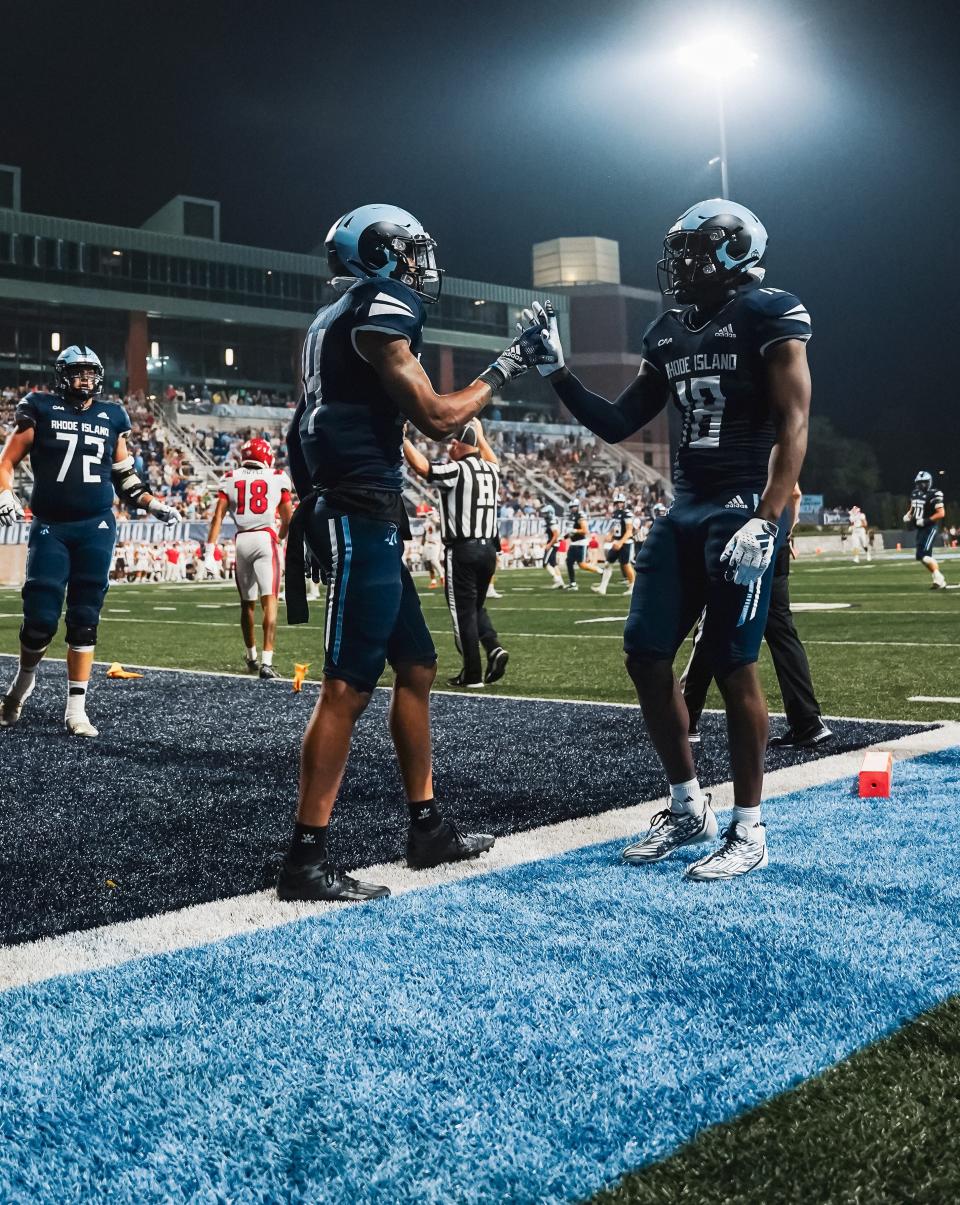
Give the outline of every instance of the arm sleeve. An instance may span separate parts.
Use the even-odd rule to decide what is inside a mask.
[[[302,450],[300,438],[300,422],[306,407],[306,401],[305,396],[301,396],[292,418],[287,435],[287,447],[290,475],[299,497],[301,501],[313,488],[311,476]]]
[[[600,395],[589,390],[569,371],[554,374],[549,378],[558,396],[575,418],[607,443],[618,443],[644,426],[663,410],[668,398],[666,380],[659,368],[646,356],[647,340],[646,335],[643,343],[644,363],[637,377],[612,404]]]
[[[796,339],[805,342],[810,339],[812,332],[810,316],[806,308],[795,295],[779,291],[757,290],[757,298],[760,305],[759,321],[757,327],[757,339],[760,354],[765,355],[770,347],[785,340]]]
[[[356,352],[356,334],[362,331],[371,331],[400,336],[414,346],[420,338],[424,322],[424,312],[422,304],[414,292],[392,280],[377,280],[361,291],[351,332],[351,342]]]
[[[37,412],[32,398],[28,395],[19,401],[15,409],[15,417],[16,429],[19,431],[37,427]]]
[[[459,479],[460,473],[460,468],[458,464],[453,462],[446,464],[431,464],[427,480],[440,488],[448,489],[454,487]]]

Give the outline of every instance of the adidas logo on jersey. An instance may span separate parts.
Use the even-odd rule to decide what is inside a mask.
[[[733,508],[734,509],[750,509],[747,503],[743,500],[741,496],[737,495],[725,504],[725,509]]]
[[[109,525],[108,525],[105,520],[98,523],[98,530],[105,529],[109,529]]]
[[[109,419],[109,415],[102,411],[97,414],[97,418],[108,420]]]
[[[735,338],[736,336],[731,324],[727,324],[715,332],[716,336],[721,337],[726,337]]]

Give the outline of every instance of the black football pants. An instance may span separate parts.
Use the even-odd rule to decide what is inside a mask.
[[[807,656],[795,627],[790,607],[789,590],[790,551],[785,543],[774,560],[771,601],[764,636],[772,657],[789,726],[793,731],[802,732],[811,728],[821,714],[819,704],[814,693]],[[712,678],[712,670],[702,642],[703,618],[701,614],[695,634],[693,652],[680,681],[690,716],[691,729],[697,726]]]
[[[483,681],[480,652],[481,642],[488,655],[500,643],[484,605],[490,581],[496,570],[497,552],[493,540],[466,540],[445,547],[445,592],[451,615],[456,646],[463,659],[463,680],[468,683]]]

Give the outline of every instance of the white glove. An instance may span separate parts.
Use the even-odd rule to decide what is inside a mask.
[[[158,498],[153,498],[147,507],[148,513],[159,519],[167,526],[171,526],[180,521],[181,517],[180,513],[172,506],[166,502]]]
[[[727,543],[720,560],[727,563],[726,579],[738,585],[747,585],[759,580],[771,563],[779,530],[778,525],[772,522],[755,517],[748,520]]]
[[[557,317],[552,303],[548,300],[542,305],[536,301],[532,303],[532,309],[523,310],[523,320],[528,326],[535,323],[541,328],[540,338],[543,350],[536,358],[536,367],[541,376],[547,377],[565,367],[564,355],[560,339]]]
[[[208,543],[205,545],[204,566],[211,572],[217,572],[217,564],[215,556],[216,545],[213,543]]]
[[[6,527],[24,519],[24,510],[19,500],[12,490],[7,489],[0,491],[0,526]]]

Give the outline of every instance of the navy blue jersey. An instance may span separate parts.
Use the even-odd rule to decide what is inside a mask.
[[[312,485],[323,490],[347,484],[402,492],[402,434],[405,417],[385,390],[372,366],[356,351],[356,333],[363,331],[377,331],[406,338],[414,355],[419,352],[424,318],[422,301],[414,291],[397,281],[378,279],[358,282],[334,303],[319,311],[310,327],[303,348],[303,377],[304,407],[299,426],[300,445]]]
[[[929,526],[931,516],[944,506],[944,496],[941,490],[915,488],[911,494],[909,511],[912,523],[919,528]],[[937,520],[935,525],[939,525],[940,520]]]
[[[777,289],[750,287],[740,291],[713,316],[699,325],[694,306],[670,310],[653,322],[644,335],[642,354],[647,363],[664,377],[683,420],[674,473],[674,484],[705,496],[740,487],[762,490],[766,482],[769,457],[776,435],[765,390],[764,357],[771,346],[788,339],[809,340],[811,333],[810,315],[795,295]]]
[[[578,531],[582,522],[586,523],[587,517],[586,511],[579,507],[571,507],[567,512],[567,520],[569,524],[569,531],[567,537],[573,544],[585,544],[588,538],[586,533]]]
[[[631,510],[626,507],[617,507],[613,512],[611,533],[614,539],[621,539],[625,537],[628,523],[633,524],[633,515]]]
[[[34,392],[25,396],[16,407],[17,429],[34,428],[34,438],[30,456],[34,479],[30,508],[36,516],[50,522],[64,522],[88,518],[111,510],[115,498],[111,474],[118,439],[132,429],[124,407],[115,402],[96,399],[83,411],[68,405],[57,395]]]

